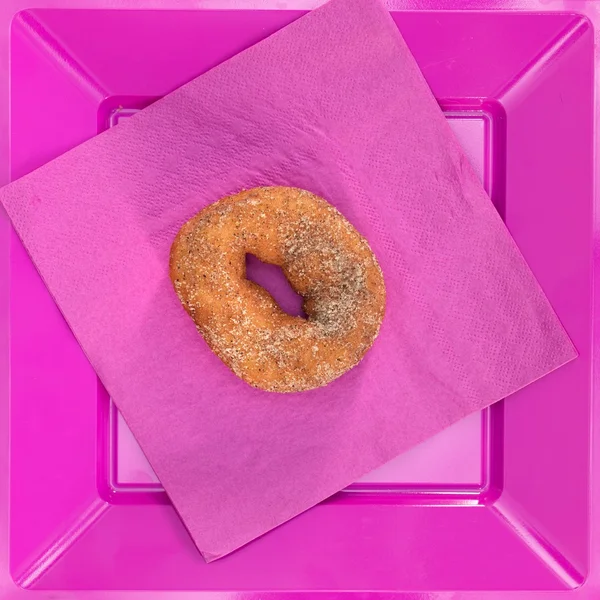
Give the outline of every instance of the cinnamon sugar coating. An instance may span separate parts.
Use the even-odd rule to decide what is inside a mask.
[[[182,226],[172,246],[170,260],[170,275],[179,298],[209,346],[234,373],[254,387],[273,392],[297,392],[324,386],[358,364],[377,337],[385,308],[385,288],[381,269],[367,242],[341,214],[326,201],[304,190],[285,187],[262,187],[240,192],[209,205]],[[245,256],[250,253],[267,263],[279,265],[293,288],[303,297],[307,319],[286,314],[266,290],[245,277]]]

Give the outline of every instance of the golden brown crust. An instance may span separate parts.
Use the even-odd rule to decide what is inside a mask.
[[[171,248],[170,275],[179,298],[209,346],[233,372],[251,385],[267,391],[292,392],[313,389],[327,384],[353,367],[361,360],[376,338],[385,311],[385,288],[381,269],[367,242],[337,210],[324,200],[304,190],[284,187],[263,187],[240,192],[208,206],[182,226]],[[304,298],[305,319],[284,313],[268,292],[245,277],[245,258],[248,253],[256,256],[262,261],[280,266],[294,289]]]

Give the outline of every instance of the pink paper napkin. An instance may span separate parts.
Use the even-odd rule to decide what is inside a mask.
[[[119,407],[206,560],[222,556],[302,512],[398,454],[464,416],[502,398],[575,357],[575,351],[449,129],[442,114],[389,15],[377,0],[335,0],[188,84],[132,118],[1,190],[0,198],[39,271],[98,374]],[[169,246],[181,224],[207,204],[227,194],[258,185],[288,185],[302,187],[328,199],[368,238],[383,268],[388,294],[387,312],[379,339],[359,366],[324,389],[293,395],[270,394],[253,389],[238,379],[211,353],[178,301],[168,277]]]

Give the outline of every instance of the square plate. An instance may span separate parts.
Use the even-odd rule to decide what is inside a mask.
[[[17,586],[39,590],[139,590],[308,591],[570,589],[583,584],[589,570],[590,410],[591,406],[594,58],[592,27],[582,15],[556,13],[397,12],[393,16],[486,188],[581,354],[579,359],[478,415],[473,415],[364,478],[346,490],[225,559],[205,565],[140,450],[67,327],[15,234],[6,227],[0,232],[1,277],[10,283],[10,516],[9,533],[10,573]],[[12,21],[10,75],[10,161],[12,179],[23,175],[301,16],[302,11],[277,11],[39,10],[20,11]]]

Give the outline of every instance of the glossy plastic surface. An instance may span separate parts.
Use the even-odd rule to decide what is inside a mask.
[[[10,394],[2,408],[10,435],[10,457],[6,454],[3,475],[11,510],[6,535],[10,555],[1,589],[16,597],[22,588],[38,589],[44,598],[57,593],[89,598],[100,590],[145,590],[171,597],[173,590],[259,592],[310,591],[569,590],[582,584],[590,572],[590,462],[592,383],[592,343],[594,39],[591,23],[581,15],[549,12],[544,14],[395,11],[393,15],[464,148],[581,354],[578,360],[479,415],[473,415],[363,479],[340,494],[225,559],[208,566],[202,561],[145,459],[86,360],[15,235],[3,219],[0,232],[0,337],[10,355],[10,374],[0,358],[0,378],[10,379]],[[10,177],[16,178],[93,135],[303,14],[289,10],[241,11],[86,10],[68,11],[54,9],[20,11],[12,22],[10,41]]]

